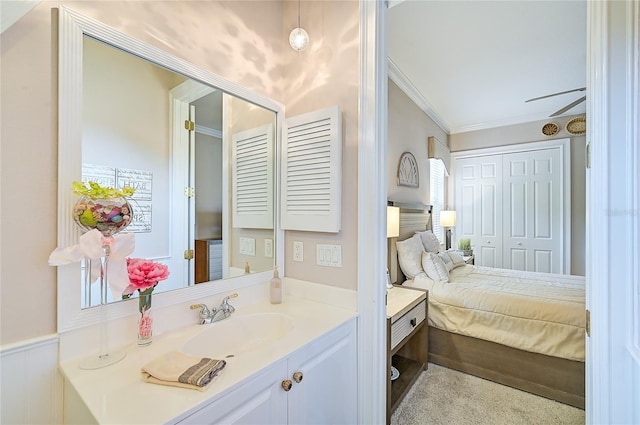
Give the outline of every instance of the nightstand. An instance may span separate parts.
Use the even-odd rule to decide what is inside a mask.
[[[473,254],[469,256],[463,256],[463,260],[464,259],[466,264],[473,265],[475,264],[475,255]]]
[[[424,290],[395,286],[388,291],[387,298],[387,424],[389,424],[391,416],[423,370],[427,369],[428,357],[428,326],[427,322],[428,306],[428,292]],[[391,381],[391,368],[392,364],[399,371],[400,375],[397,379]]]

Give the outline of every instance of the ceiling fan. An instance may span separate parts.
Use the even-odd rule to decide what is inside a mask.
[[[585,95],[562,108],[550,115],[549,117],[554,117],[560,115],[581,103],[586,100],[586,95]],[[585,87],[559,92],[543,96],[530,99],[525,101],[525,103],[529,102],[543,99],[564,94],[570,93],[578,91],[585,91],[587,87]]]

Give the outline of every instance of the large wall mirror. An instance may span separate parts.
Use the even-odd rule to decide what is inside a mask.
[[[62,6],[57,11],[59,42],[59,247],[76,244],[81,233],[70,216],[75,197],[71,192],[71,181],[96,181],[104,186],[133,186],[133,223],[124,231],[136,233],[136,248],[131,256],[152,259],[168,265],[172,275],[157,286],[154,293],[166,293],[160,304],[195,298],[249,284],[267,276],[283,251],[281,234],[276,230],[277,162],[282,106],[156,48],[129,37]],[[82,263],[59,267],[59,331],[90,323],[100,299],[98,282],[82,282]],[[111,295],[109,307],[113,318],[127,314],[127,302]]]

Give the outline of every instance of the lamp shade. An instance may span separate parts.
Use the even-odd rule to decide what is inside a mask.
[[[442,210],[444,211],[440,211],[440,226],[443,227],[455,227],[456,225],[456,211],[450,210]]]
[[[395,237],[399,237],[399,214],[400,210],[399,207],[387,206],[387,238]]]

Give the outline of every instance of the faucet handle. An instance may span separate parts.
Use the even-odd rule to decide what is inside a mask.
[[[223,303],[226,303],[230,298],[234,298],[238,297],[238,294],[236,293],[234,293],[227,296],[223,299]]]
[[[199,308],[201,316],[208,316],[210,313],[209,308],[204,304],[194,304],[190,306],[190,309],[194,310]]]
[[[233,313],[236,309],[231,305],[228,302],[229,299],[238,297],[238,293],[235,293],[225,297],[224,298],[219,308],[220,309],[224,311],[229,313]]]

